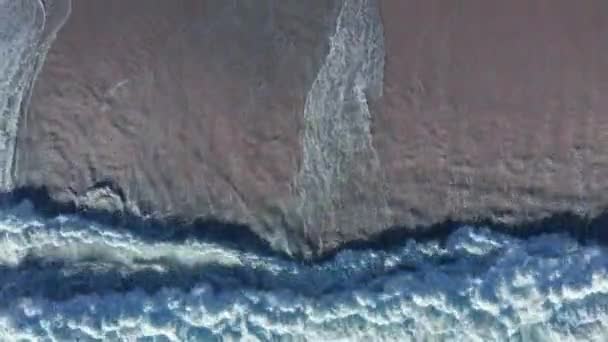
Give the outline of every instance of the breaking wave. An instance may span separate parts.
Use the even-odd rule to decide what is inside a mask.
[[[55,340],[187,340],[379,340],[606,340],[608,328],[608,249],[598,245],[584,245],[564,234],[548,234],[519,239],[481,228],[463,227],[450,234],[444,241],[403,241],[403,245],[387,250],[347,250],[324,262],[307,264],[235,249],[211,242],[196,240],[144,239],[125,230],[108,227],[73,216],[41,217],[34,214],[29,205],[25,204],[0,212],[0,340],[51,338]]]

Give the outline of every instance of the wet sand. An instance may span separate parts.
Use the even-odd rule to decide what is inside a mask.
[[[438,1],[356,0],[343,7],[341,2],[226,1],[113,1],[73,3],[72,14],[53,45],[33,91],[31,105],[19,133],[17,187],[47,187],[56,201],[149,217],[210,218],[247,225],[276,248],[303,255],[321,253],[355,240],[364,240],[390,228],[421,229],[449,220],[520,224],[567,212],[594,217],[607,208],[608,158],[603,147],[608,145],[608,101],[602,95],[608,88],[608,5],[601,1],[466,1],[452,4]]]

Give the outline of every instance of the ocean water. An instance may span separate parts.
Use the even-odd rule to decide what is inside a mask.
[[[506,236],[481,227],[461,227],[441,241],[407,241],[389,250],[345,250],[329,260],[315,264],[307,264],[238,250],[210,242],[192,240],[180,241],[145,237],[122,229],[101,225],[73,216],[42,218],[25,204],[0,211],[0,340],[126,340],[130,341],[249,340],[323,341],[328,340],[454,340],[479,341],[500,340],[531,341],[606,340],[608,336],[608,249],[597,245],[583,245],[565,235],[549,234],[522,239]]]

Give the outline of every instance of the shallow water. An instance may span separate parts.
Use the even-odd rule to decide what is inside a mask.
[[[241,251],[210,242],[150,239],[71,216],[44,218],[35,215],[26,203],[0,213],[0,340],[51,338],[57,340],[134,340],[139,337],[151,340],[365,340],[373,339],[396,340],[606,340],[608,328],[608,250],[602,246],[582,245],[565,235],[556,234],[517,239],[482,228],[462,227],[442,241],[404,241],[401,246],[387,251],[371,250],[343,251],[331,260],[312,265]]]
[[[0,0],[0,190],[5,191],[12,189],[13,181],[15,146],[18,126],[23,103],[27,96],[36,71],[36,61],[43,52],[38,50],[39,39],[44,29],[45,15],[42,3],[38,1],[25,0],[21,1]]]

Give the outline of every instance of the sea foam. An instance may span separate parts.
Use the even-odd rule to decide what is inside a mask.
[[[0,213],[0,340],[51,338],[55,340],[134,340],[141,337],[156,340],[400,340],[606,340],[608,328],[608,249],[597,245],[584,245],[565,235],[549,234],[522,239],[506,236],[484,228],[462,227],[442,241],[403,241],[402,246],[385,250],[344,250],[329,260],[312,265],[230,248],[208,241],[145,238],[132,233],[126,228],[108,227],[72,216],[41,218],[24,205]]]
[[[15,145],[20,114],[24,110],[23,105],[27,97],[36,72],[36,63],[40,36],[44,30],[45,16],[44,8],[39,0],[26,0],[20,1],[0,0],[0,190],[5,191],[11,190],[13,186],[13,180]]]

